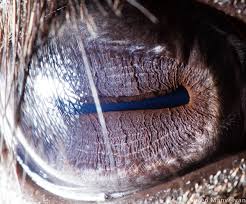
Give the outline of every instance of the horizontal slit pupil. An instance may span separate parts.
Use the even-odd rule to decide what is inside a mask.
[[[171,108],[187,104],[189,101],[189,95],[187,90],[183,87],[178,87],[178,88],[171,92],[165,95],[146,99],[139,101],[120,102],[116,103],[117,102],[111,103],[103,103],[99,104],[101,105],[102,112],[125,111],[134,110],[161,109],[164,108]],[[69,113],[72,114],[86,114],[97,113],[96,107],[95,104],[89,103],[85,103],[82,105],[77,105],[75,109],[75,104],[69,101],[69,105],[60,99],[58,99],[57,104],[58,108],[63,112]]]

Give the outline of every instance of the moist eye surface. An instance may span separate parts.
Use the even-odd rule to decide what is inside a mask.
[[[98,25],[98,35],[94,37],[89,36],[86,25],[79,22],[79,31],[70,23],[65,24],[57,36],[52,37],[34,52],[30,64],[20,111],[17,142],[17,156],[19,161],[34,181],[49,191],[68,198],[80,200],[98,200],[126,194],[153,185],[202,160],[217,150],[221,135],[221,126],[232,108],[232,104],[237,104],[237,91],[227,94],[223,94],[228,88],[225,81],[229,79],[231,89],[236,90],[235,74],[230,68],[236,66],[234,59],[215,56],[216,60],[209,54],[214,50],[209,44],[216,44],[218,52],[230,56],[230,48],[217,32],[202,26],[199,21],[192,21],[194,16],[184,11],[176,17],[176,22],[172,21],[175,12],[157,13],[161,20],[161,25],[155,25],[147,20],[136,10],[130,7],[123,19],[117,18],[105,17],[105,24],[101,24],[100,16],[92,11],[96,25]],[[102,112],[98,112],[89,78],[85,68],[84,58],[79,45],[84,46],[90,69]],[[222,102],[229,100],[233,101],[223,106]],[[146,23],[142,24],[141,19],[145,19]],[[208,39],[205,34],[214,37]]]
[[[25,151],[30,157],[26,162],[26,167],[39,167],[45,176],[40,175],[36,170],[32,172],[44,181],[44,186],[50,189],[48,184],[65,185],[72,191],[80,191],[86,194],[99,196],[100,193],[113,196],[115,192],[127,193],[137,190],[139,186],[150,185],[173,173],[173,169],[178,169],[189,164],[190,157],[196,160],[202,158],[213,145],[213,139],[217,122],[216,109],[207,113],[206,110],[216,107],[216,98],[210,97],[216,95],[216,88],[211,94],[212,76],[207,69],[196,71],[194,80],[187,79],[189,68],[169,57],[164,53],[159,54],[144,52],[133,54],[129,54],[125,51],[112,52],[105,61],[96,62],[102,58],[106,59],[107,55],[110,51],[110,46],[105,53],[101,48],[96,57],[90,51],[91,68],[99,96],[104,95],[101,106],[106,127],[106,134],[103,130],[101,122],[96,111],[88,81],[79,52],[70,40],[72,49],[63,49],[70,45],[61,40],[54,40],[43,49],[39,50],[30,65],[29,75],[27,79],[24,98],[21,109],[20,126],[31,150],[27,153],[27,147],[19,145],[19,155]],[[193,87],[194,91],[190,91],[188,96],[186,89],[179,88],[179,84],[186,88]],[[123,64],[129,62],[134,62],[134,66]],[[212,122],[212,127],[206,125],[207,121]],[[204,148],[204,141],[209,146]],[[181,162],[176,159],[182,157]],[[93,107],[91,111],[89,103]],[[121,72],[125,73],[120,77]]]

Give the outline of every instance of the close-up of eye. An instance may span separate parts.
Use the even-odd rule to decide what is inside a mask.
[[[242,1],[220,1],[192,0],[182,1],[114,0],[74,1],[70,0],[58,1],[14,1],[0,1],[0,82],[1,86],[0,101],[0,146],[1,150],[0,165],[1,184],[0,203],[142,203],[246,203],[246,74],[246,4]]]

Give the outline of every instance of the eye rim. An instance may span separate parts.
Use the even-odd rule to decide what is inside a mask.
[[[176,201],[182,199],[182,196],[189,192],[191,198],[194,194],[194,199],[197,199],[197,202],[203,199],[212,199],[214,195],[208,191],[207,192],[199,191],[199,186],[204,185],[213,185],[217,188],[216,184],[222,184],[217,180],[219,175],[232,175],[232,181],[229,181],[233,186],[234,182],[238,181],[237,185],[232,187],[235,189],[239,189],[239,193],[243,194],[246,188],[246,179],[245,175],[246,171],[246,149],[238,153],[234,153],[223,158],[218,158],[211,163],[205,164],[192,171],[181,174],[172,178],[168,181],[147,189],[141,190],[131,195],[117,199],[117,203],[123,203],[128,202],[132,203],[145,202],[153,203],[157,201],[165,203],[165,200],[171,199],[172,201]],[[214,199],[223,199],[230,198],[226,189],[226,187],[219,196],[222,196]],[[186,197],[187,196],[183,196],[184,202],[187,202]],[[238,183],[242,184],[240,189],[236,187],[238,187]],[[239,177],[241,172],[241,180],[236,178]],[[178,191],[182,188],[183,191]],[[163,197],[160,196],[163,192]],[[226,196],[222,193],[227,193]],[[196,202],[196,200],[191,201]],[[237,192],[234,194],[237,195]]]
[[[149,203],[154,202],[155,200],[163,202],[170,197],[173,201],[177,201],[186,191],[192,195],[196,195],[196,190],[197,186],[204,184],[210,184],[211,178],[216,178],[219,174],[223,173],[227,173],[234,170],[231,174],[238,171],[237,169],[241,169],[241,173],[245,173],[246,159],[246,149],[237,153],[227,156],[223,158],[217,159],[212,163],[206,164],[193,171],[185,173],[173,178],[168,181],[146,189],[136,192],[136,193],[119,198],[111,199],[106,200],[107,203],[130,203],[128,202],[134,203],[143,202],[145,201]],[[42,188],[32,181],[30,177],[27,174],[27,179],[24,184],[25,188],[24,193],[28,194],[32,191],[35,191],[35,196],[31,198],[35,201],[41,201],[41,199],[49,199],[50,202],[66,204],[72,201],[50,193]],[[214,195],[201,192],[205,194],[199,194],[199,198],[195,197],[195,199],[212,199]],[[223,190],[217,199],[225,199],[229,198],[230,194],[223,194],[227,192]],[[243,193],[243,191],[246,187],[246,184],[240,186],[241,188],[234,187],[233,190],[236,190],[236,193]],[[22,167],[17,163],[17,168],[18,174],[21,174],[23,171]],[[232,178],[234,179],[238,176],[243,176],[243,174],[238,174]],[[179,192],[181,187],[185,191]],[[19,176],[19,180],[21,183],[21,176]],[[244,184],[246,181],[245,175],[244,177]],[[243,171],[242,167],[244,168],[244,172]],[[230,182],[233,183],[233,180]]]
[[[246,23],[246,13],[244,12],[243,12],[245,8],[243,4],[239,1],[230,1],[225,4],[222,3],[222,4],[215,1],[201,0],[196,0],[196,2],[200,3],[207,6],[215,9],[218,11],[220,11],[229,16],[236,18],[241,21],[245,23]]]

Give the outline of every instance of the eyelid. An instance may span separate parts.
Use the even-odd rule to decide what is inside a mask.
[[[246,53],[246,44],[240,37],[236,35],[236,32],[223,30],[213,25],[209,24],[207,25],[217,32],[222,36],[225,37],[232,47],[238,56],[239,62],[241,63],[241,67],[245,67]]]
[[[237,198],[243,198],[243,189],[245,189],[245,184],[246,180],[245,176],[246,168],[246,150],[241,152],[224,158],[209,164],[205,166],[202,166],[198,169],[184,175],[182,175],[169,181],[150,188],[146,190],[143,190],[127,197],[119,200],[123,202],[126,201],[130,203],[134,203],[139,201],[148,203],[157,202],[157,203],[164,202],[162,203],[168,202],[171,197],[173,201],[185,202],[184,203],[191,200],[193,204],[193,202],[199,202],[201,198],[210,200],[215,199],[229,199],[234,195],[238,195]]]
[[[239,60],[241,64],[242,69],[245,67],[246,67],[246,43],[239,39],[235,36],[228,36],[228,39],[238,56]],[[242,70],[243,74],[244,72],[245,74],[245,70]]]

